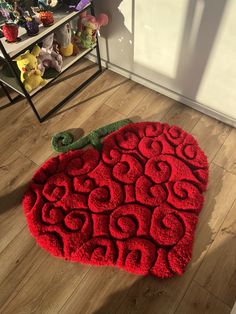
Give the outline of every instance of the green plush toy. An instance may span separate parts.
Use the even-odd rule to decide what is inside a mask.
[[[95,44],[97,39],[96,37],[97,31],[99,31],[101,27],[107,25],[108,23],[108,16],[105,14],[100,14],[96,19],[95,17],[91,15],[85,14],[86,15],[82,15],[82,17],[81,21],[79,21],[77,36],[79,45],[81,48],[86,48],[84,49],[92,48],[94,44]]]

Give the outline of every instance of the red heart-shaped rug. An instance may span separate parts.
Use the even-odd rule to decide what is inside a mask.
[[[149,274],[164,278],[182,274],[191,258],[194,235],[199,214],[202,208],[204,199],[202,194],[206,189],[208,177],[208,166],[207,159],[194,138],[178,127],[159,123],[144,122],[126,125],[105,137],[101,145],[98,137],[104,135],[101,129],[82,139],[81,147],[91,143],[101,149],[92,148],[72,150],[49,160],[36,172],[23,199],[24,210],[30,231],[39,245],[54,255],[75,262],[98,265],[108,265],[117,266],[133,273],[145,275]],[[68,149],[75,149],[75,145],[68,145]]]

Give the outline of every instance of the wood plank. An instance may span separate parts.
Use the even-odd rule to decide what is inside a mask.
[[[34,272],[26,273],[17,289],[12,291],[10,298],[7,301],[2,308],[2,313],[58,313],[59,308],[64,304],[75,288],[83,279],[89,268],[89,266],[85,266],[75,263],[70,263],[47,255],[45,259],[39,256],[38,260],[34,260],[34,264],[28,261],[34,269]],[[41,252],[39,253],[42,254],[42,250],[38,248]]]
[[[85,103],[89,106],[93,106],[97,103],[104,104],[109,97],[110,97],[115,93],[117,89],[124,85],[126,83],[127,79],[111,71],[105,70],[101,75],[86,88],[80,93],[74,96],[72,100],[68,102],[68,104],[59,112],[65,112],[71,109],[81,105]],[[74,80],[71,79],[69,84],[74,86]],[[78,85],[76,80],[79,77],[75,77],[75,84]]]
[[[82,59],[80,62],[72,66],[65,72],[55,81],[54,85],[59,81],[65,81],[70,85],[73,87],[78,87],[84,80],[88,78],[88,76],[93,74],[94,73],[98,70],[98,65],[92,62],[87,59]]]
[[[219,150],[229,135],[232,128],[226,125],[225,124],[214,119],[204,115],[199,121],[192,131],[192,133],[196,138],[198,141],[201,148],[203,149],[207,156],[209,162],[212,161],[216,154]]]
[[[197,284],[198,283],[193,282],[187,292],[178,309],[175,313],[176,314],[197,314],[201,313],[208,314],[226,314],[230,313],[230,307],[229,307],[212,295],[203,288]]]
[[[24,123],[28,120],[24,115],[28,108],[29,110],[29,105],[27,105],[25,100],[22,100],[6,108],[0,110],[0,135],[1,133],[0,140],[0,162],[5,159],[5,155],[9,156],[13,152],[17,149],[22,141],[21,136],[24,138],[27,138],[27,136],[32,130],[34,123],[32,123],[32,127],[25,129],[22,122],[23,121],[22,117],[24,116]],[[9,150],[12,152],[8,155]]]
[[[196,235],[194,247],[196,251],[200,250],[200,247],[204,245],[208,245],[212,243],[224,220],[229,211],[233,205],[235,200],[236,190],[236,176],[226,171],[220,167],[211,163],[209,171],[209,185],[207,191],[205,195],[205,201],[204,206],[200,214],[199,221],[197,229],[198,235]]]
[[[236,176],[236,129],[232,129],[230,134],[224,143],[219,151],[216,155],[214,159],[214,163],[235,174]]]
[[[38,123],[33,116],[30,117],[34,119],[31,119],[27,118],[21,119],[20,114],[19,116],[16,120],[12,122],[11,126],[7,126],[4,133],[4,130],[0,130],[0,134],[5,134],[0,137],[0,161],[5,160],[10,157],[11,154],[20,149],[28,138],[29,137],[36,132],[37,132],[37,127]],[[28,150],[30,150],[31,149],[29,145]],[[28,108],[26,111],[27,112]]]
[[[129,115],[132,121],[136,122],[145,121],[160,121],[167,113],[171,108],[175,106],[176,102],[176,101],[173,100],[154,91],[150,91],[142,100],[142,101],[138,103],[136,107],[129,113]]]
[[[20,291],[24,288],[25,280],[34,274],[41,263],[43,263],[47,255],[42,249],[37,246],[31,236],[27,227],[24,227],[21,231],[9,244],[2,252],[0,255],[1,266],[0,275],[0,296],[1,294],[0,303],[1,313],[5,303],[10,301]]]
[[[227,216],[218,234],[208,252],[201,266],[196,275],[195,280],[202,286],[207,290],[216,296],[231,307],[233,307],[236,297],[236,285],[235,281],[236,277],[236,214],[235,216],[236,208],[236,201]]]
[[[72,292],[75,285],[78,285],[83,276],[87,271],[89,267],[67,262],[53,257],[36,245],[34,239],[30,236],[28,228],[24,228],[10,243],[0,255],[1,264],[0,277],[0,303],[1,313],[50,313],[60,305],[62,306],[68,297]],[[46,310],[41,311],[41,308]]]
[[[182,128],[186,131],[191,131],[193,128],[195,126],[202,116],[203,115],[199,112],[182,104],[178,102],[175,102],[174,106],[172,106],[172,107],[162,119],[162,121],[167,123],[171,125],[176,125]]]
[[[36,165],[31,161],[22,156],[19,152],[15,151],[9,158],[1,163],[0,172],[1,179],[0,184],[0,248],[0,252],[8,245],[15,236],[19,233],[26,223],[21,206],[21,202],[22,196],[31,177],[33,172],[36,171]]]
[[[140,103],[144,102],[144,97],[149,94],[150,90],[147,88],[130,80],[127,80],[121,87],[117,89],[117,91],[104,103],[108,106],[116,110],[122,114],[127,115],[129,115],[132,110]]]
[[[123,271],[109,267],[92,267],[86,275],[80,285],[76,288],[71,296],[60,310],[59,312],[64,314],[69,313],[87,314],[96,313],[102,313],[106,314],[113,313],[117,313],[116,310],[120,305],[131,285],[139,280],[139,277],[128,274]],[[108,299],[110,301],[108,306],[104,306],[103,302]]]
[[[106,125],[119,120],[125,119],[125,116],[116,111],[104,104],[87,119],[81,126],[81,127],[84,131],[85,135],[86,134],[90,131]]]

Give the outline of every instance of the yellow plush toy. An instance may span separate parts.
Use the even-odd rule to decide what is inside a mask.
[[[71,56],[72,54],[73,56],[74,48],[74,47],[72,43],[69,43],[69,45],[65,47],[60,47],[59,50],[62,55],[62,56],[67,57]]]
[[[18,67],[21,72],[21,80],[23,83],[27,91],[30,92],[35,89],[41,85],[41,86],[45,85],[47,81],[42,78],[42,76],[41,72],[38,68],[38,63],[37,58],[39,55],[41,48],[37,45],[36,45],[31,52],[31,54],[29,50],[27,51],[23,54],[17,57],[14,61],[16,61]]]
[[[72,43],[72,31],[70,23],[67,23],[60,27],[55,33],[55,37],[59,45],[59,50],[61,55],[65,57],[68,57],[73,55],[74,51],[74,47]]]

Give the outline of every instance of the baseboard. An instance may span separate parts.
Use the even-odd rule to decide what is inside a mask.
[[[132,73],[118,66],[104,60],[102,60],[102,65],[110,70],[130,79],[162,94],[173,99],[186,105],[207,115],[220,121],[236,128],[236,120],[228,116],[216,111],[209,107],[186,97],[171,90],[167,89],[167,88],[152,82],[147,79]],[[90,61],[96,62],[96,56],[91,54],[87,56]]]

